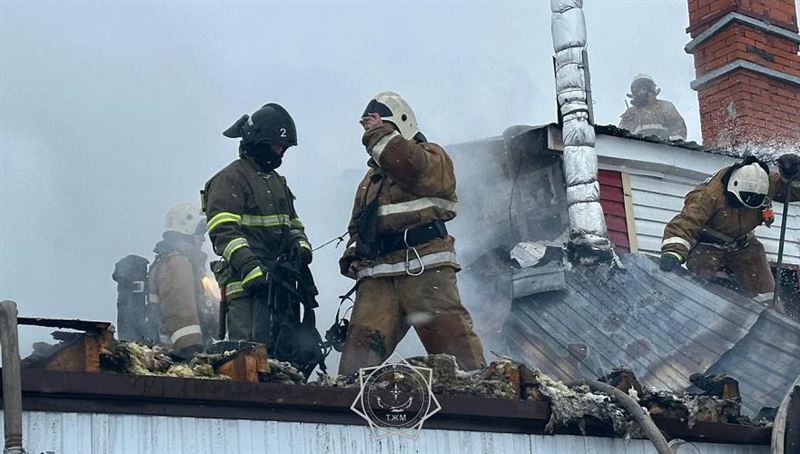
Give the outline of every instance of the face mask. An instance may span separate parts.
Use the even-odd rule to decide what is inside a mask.
[[[282,158],[277,155],[273,152],[271,144],[267,143],[259,143],[248,147],[247,152],[252,157],[258,162],[272,168],[277,168],[282,162]]]
[[[742,201],[744,205],[750,208],[762,208],[769,204],[765,194],[758,193],[752,192],[740,192],[740,196]]]

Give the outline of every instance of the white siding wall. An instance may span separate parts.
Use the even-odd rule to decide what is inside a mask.
[[[24,444],[28,454],[145,454],[160,453],[181,454],[270,453],[378,454],[407,453],[553,453],[572,454],[591,453],[642,454],[655,452],[649,441],[563,435],[553,436],[472,432],[425,429],[417,441],[393,437],[379,441],[371,440],[367,427],[304,423],[149,416],[45,412],[25,412],[23,418]],[[705,443],[695,443],[702,454],[767,454],[769,446],[752,446]]]
[[[664,227],[682,208],[684,196],[702,179],[693,180],[649,172],[638,172],[634,169],[629,169],[636,229],[639,248],[641,252],[659,253]],[[800,264],[800,204],[794,202],[790,207],[784,252],[784,263]],[[774,207],[777,219],[771,228],[759,227],[756,231],[757,236],[765,246],[770,260],[776,261],[780,234],[781,215],[784,204],[775,202]]]

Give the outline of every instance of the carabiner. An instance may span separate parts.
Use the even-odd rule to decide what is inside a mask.
[[[425,266],[416,248],[409,246],[407,241],[407,237],[408,229],[404,229],[403,240],[406,247],[407,247],[406,251],[405,270],[406,274],[410,276],[419,276],[425,272]],[[413,251],[416,259],[420,263],[420,268],[418,272],[412,272],[410,268],[410,251]]]

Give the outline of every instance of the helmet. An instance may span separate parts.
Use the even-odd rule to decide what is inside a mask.
[[[402,136],[408,140],[414,139],[420,132],[418,128],[414,113],[406,101],[399,95],[390,91],[386,91],[378,94],[368,103],[362,116],[365,116],[370,113],[378,113],[383,121],[391,123],[395,125]]]
[[[231,138],[242,138],[242,144],[246,146],[264,143],[279,144],[289,147],[297,145],[297,138],[295,124],[289,113],[281,105],[274,103],[267,103],[251,115],[253,116],[244,115],[222,134]]]
[[[206,223],[205,218],[199,209],[194,205],[190,203],[182,203],[169,210],[166,217],[165,232],[174,232],[187,235],[197,235],[204,234],[206,230]]]
[[[635,76],[632,81],[630,87],[631,92],[632,94],[635,86],[644,83],[651,85],[654,91],[658,94],[660,91],[657,87],[654,79],[650,75],[641,73]]]
[[[759,162],[753,162],[734,169],[731,174],[727,186],[727,191],[732,194],[745,206],[751,208],[760,208],[764,205],[769,188],[769,177],[767,172]]]

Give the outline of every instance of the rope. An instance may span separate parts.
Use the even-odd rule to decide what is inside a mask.
[[[345,232],[339,236],[335,237],[332,239],[315,248],[312,249],[312,252],[318,250],[327,246],[335,241],[337,241],[336,246],[334,247],[336,247],[344,241],[345,241],[345,235],[346,237],[349,233],[349,232]]]

